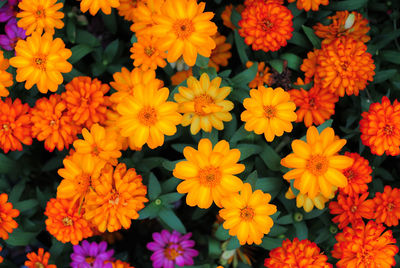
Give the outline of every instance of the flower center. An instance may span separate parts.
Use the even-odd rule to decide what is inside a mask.
[[[269,31],[274,25],[269,19],[264,19],[261,24],[262,29],[265,31]]]
[[[351,210],[352,213],[355,213],[357,210],[357,206],[355,205],[353,205],[350,210]]]
[[[9,125],[7,124],[3,124],[3,131],[8,131],[9,129]]]
[[[174,260],[182,254],[179,251],[179,246],[176,250],[175,247],[168,246],[164,251],[164,253],[165,257],[169,260]]]
[[[109,201],[109,204],[114,205],[118,205],[120,200],[119,198],[119,194],[117,193],[113,193]]]
[[[73,222],[71,218],[67,217],[64,217],[62,220],[63,225],[66,226],[72,226]]]
[[[388,211],[392,211],[395,206],[393,203],[389,203],[387,206]]]
[[[315,106],[315,99],[311,97],[309,100],[309,104],[311,108],[314,108]]]
[[[154,53],[155,52],[154,48],[150,47],[146,47],[144,50],[145,54],[149,57],[151,57]]]
[[[146,126],[153,126],[157,121],[157,112],[153,107],[147,106],[145,107],[144,107],[139,111],[138,118],[140,122],[141,123]]]
[[[37,68],[44,71],[46,70],[46,57],[42,55],[37,56],[39,57],[34,58],[34,65],[36,65],[36,69]]]
[[[81,174],[77,179],[77,191],[82,194],[85,194],[88,190],[89,187],[91,183],[91,179],[90,175],[86,174]]]
[[[43,7],[41,6],[40,5],[35,13],[35,17],[37,18],[41,18],[45,17],[45,11]]]
[[[367,264],[367,268],[371,262],[371,260],[373,257],[371,258],[370,252],[367,250],[362,250],[360,258],[361,259],[361,263],[365,265],[366,264]]]
[[[194,32],[194,28],[192,20],[188,19],[179,19],[174,23],[173,28],[173,29],[177,37],[182,39],[186,39]]]
[[[264,106],[264,114],[267,119],[270,119],[276,116],[276,108],[274,106],[266,105],[268,106]]]
[[[221,107],[215,104],[213,98],[210,96],[206,94],[201,94],[203,95],[196,96],[194,99],[194,110],[196,114],[202,116],[215,112],[219,111]]]
[[[90,256],[89,256],[85,258],[85,262],[89,264],[92,264],[95,260],[96,259]]]
[[[352,169],[348,169],[348,170],[343,171],[344,176],[348,178],[349,182],[350,181],[355,177],[355,174],[353,170]]]
[[[34,266],[35,264],[35,268],[45,268],[45,266],[40,262],[35,262]]]
[[[313,155],[308,161],[306,167],[313,175],[318,176],[325,174],[328,168],[328,164],[329,164],[328,160],[325,156],[319,155]]]
[[[219,184],[222,176],[221,172],[218,168],[214,167],[207,167],[205,168],[200,170],[199,173],[200,184],[207,187],[212,187]]]
[[[392,135],[393,131],[393,126],[388,124],[387,123],[383,129],[384,133],[389,136]]]
[[[240,214],[241,219],[247,221],[249,221],[253,219],[254,215],[255,214],[254,209],[248,207],[244,207],[246,208],[241,209]]]
[[[51,120],[49,124],[51,126],[53,126],[56,122],[53,120]]]

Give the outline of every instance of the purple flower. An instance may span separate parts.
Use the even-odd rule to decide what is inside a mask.
[[[11,18],[7,23],[5,27],[5,31],[6,35],[0,35],[0,45],[3,49],[11,51],[14,50],[17,41],[21,39],[25,39],[26,38],[25,31],[24,29],[20,28],[17,26],[17,22],[15,18]]]
[[[21,1],[19,0],[7,0],[9,1],[0,8],[0,22],[4,22],[8,21],[11,17],[15,17],[14,13],[15,13],[14,9],[16,5]]]
[[[171,235],[167,230],[162,230],[161,233],[154,232],[152,235],[154,242],[150,242],[146,245],[148,249],[154,252],[151,257],[153,264],[153,268],[173,268],[175,263],[179,266],[190,265],[194,265],[193,257],[198,256],[198,251],[192,248],[195,244],[194,240],[189,240],[192,234],[190,233],[182,235],[178,232],[174,230]]]
[[[107,247],[107,243],[103,241],[98,244],[95,242],[89,243],[86,239],[79,245],[74,245],[73,248],[74,252],[71,255],[72,262],[70,263],[71,267],[76,268],[112,268],[112,262],[104,263],[106,261],[112,261],[112,257],[114,253],[114,250],[110,250],[106,251]]]

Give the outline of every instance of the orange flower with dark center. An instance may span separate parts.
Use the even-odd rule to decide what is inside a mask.
[[[230,5],[225,6],[225,8],[223,12],[221,14],[221,18],[223,22],[223,25],[233,30],[237,29],[236,28],[231,21],[231,17],[233,9],[234,8],[239,14],[243,11],[245,7],[242,5],[238,5],[234,7],[231,3]]]
[[[220,68],[220,66],[227,66],[229,58],[231,58],[232,54],[231,54],[230,50],[232,46],[231,44],[226,42],[226,37],[217,33],[216,35],[212,37],[216,44],[216,46],[211,52],[211,53],[208,66],[216,68],[217,73],[218,72]]]
[[[293,27],[292,28],[293,22],[292,23],[293,15],[289,9],[282,5],[260,1],[253,5],[247,6],[242,13],[242,18],[239,22],[240,29],[239,30],[240,35],[245,38],[245,43],[248,45],[252,45],[252,50],[277,51],[279,48],[287,45],[287,41],[292,37]]]
[[[318,22],[313,28],[315,30],[315,34],[324,39],[321,44],[327,44],[338,38],[342,36],[349,36],[356,40],[361,41],[365,43],[371,39],[367,34],[371,28],[368,25],[368,20],[363,18],[362,14],[354,11],[350,13],[346,10],[344,11],[339,11],[333,16],[329,16],[328,19],[333,20],[331,24],[326,26]]]
[[[338,233],[335,237],[337,241],[332,252],[332,256],[339,260],[336,265],[336,267],[341,268],[372,267],[388,268],[392,267],[396,264],[394,257],[398,251],[398,247],[395,245],[396,241],[393,237],[391,230],[385,231],[385,227],[381,224],[378,224],[373,221],[370,221],[365,225],[364,221],[360,220],[350,227],[345,227],[342,233]]]
[[[9,233],[12,233],[14,229],[18,227],[18,223],[12,218],[18,217],[20,213],[17,209],[13,209],[13,207],[12,203],[8,202],[8,196],[5,192],[0,195],[0,238],[1,238],[5,240],[9,238]]]
[[[22,152],[22,144],[28,145],[32,145],[31,122],[31,115],[29,114],[30,108],[28,104],[22,104],[20,99],[17,98],[13,103],[11,98],[6,98],[4,101],[0,100],[0,148],[6,153],[17,150]]]
[[[377,192],[374,197],[372,201],[373,201],[374,209],[375,212],[374,217],[377,223],[383,223],[388,226],[396,226],[399,224],[400,214],[400,188],[393,188],[387,185],[384,189],[384,193]]]
[[[343,188],[339,188],[340,192],[347,195],[352,196],[365,193],[368,189],[367,183],[372,182],[371,172],[372,174],[372,169],[369,165],[369,161],[361,156],[357,153],[345,152],[345,156],[351,157],[354,161],[352,166],[344,170],[343,169],[343,174],[348,180],[348,185]]]
[[[13,78],[11,74],[6,71],[7,70],[9,66],[9,62],[7,58],[6,60],[3,55],[3,51],[0,50],[0,97],[6,97],[9,95],[9,91],[5,88],[12,86],[13,82]]]
[[[269,72],[270,68],[266,66],[265,62],[258,62],[257,71],[256,77],[248,84],[249,88],[257,88],[260,86],[266,86],[264,85],[270,86],[272,83],[272,73]],[[250,68],[254,63],[250,61],[249,60],[246,64],[246,68]]]
[[[360,124],[361,140],[363,144],[370,147],[372,154],[381,155],[385,154],[395,156],[400,154],[400,103],[396,100],[391,104],[390,100],[385,96],[382,99],[382,103],[372,103],[369,108],[369,111],[361,114],[362,118],[359,124]]]
[[[158,49],[156,45],[157,39],[151,36],[146,35],[142,35],[138,37],[138,42],[134,43],[130,51],[132,54],[130,58],[134,60],[133,64],[135,67],[139,67],[144,71],[151,69],[156,70],[158,66],[162,68],[166,66],[166,62],[164,59],[168,56],[165,52]]]
[[[302,9],[304,9],[306,11],[312,10],[314,11],[318,11],[319,9],[319,5],[325,5],[325,6],[329,4],[329,0],[297,0],[297,4],[297,8],[301,10]],[[289,3],[296,1],[296,0],[288,0]]]
[[[39,248],[38,253],[32,252],[29,253],[25,256],[29,259],[23,264],[29,268],[57,268],[57,266],[53,264],[48,264],[48,262],[50,257],[50,253],[49,252],[45,252],[43,248]]]

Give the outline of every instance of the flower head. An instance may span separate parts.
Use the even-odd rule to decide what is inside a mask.
[[[8,196],[6,193],[2,193],[0,196],[0,238],[7,240],[9,236],[9,234],[13,232],[13,229],[18,228],[18,223],[12,218],[18,217],[20,213],[17,209],[13,209],[13,207],[12,203],[8,202]]]
[[[103,241],[99,243],[94,242],[90,243],[85,239],[80,245],[73,245],[73,253],[71,254],[71,258],[72,262],[70,264],[72,268],[92,268],[90,267],[112,268],[113,266],[111,262],[114,252],[114,250],[107,250],[107,243]]]
[[[246,167],[242,164],[237,164],[240,157],[240,151],[237,149],[230,149],[227,141],[223,140],[219,141],[213,148],[210,140],[206,139],[201,139],[198,145],[198,150],[188,146],[184,148],[183,154],[188,161],[182,161],[176,164],[173,174],[176,178],[184,180],[177,187],[178,193],[187,193],[186,202],[189,206],[198,206],[201,208],[209,208],[214,201],[218,208],[222,206],[222,200],[233,193],[237,193],[241,188],[243,183],[239,178],[233,175],[243,172]]]
[[[112,268],[136,268],[132,266],[129,263],[121,261],[122,260],[117,260],[113,262],[112,263]]]
[[[93,16],[95,16],[100,9],[104,14],[109,15],[111,14],[111,8],[117,8],[120,4],[120,0],[82,0],[80,4],[80,8],[83,13],[87,12],[89,9],[89,13]]]
[[[157,39],[151,36],[146,35],[142,35],[138,37],[138,42],[134,43],[130,51],[132,54],[130,58],[134,60],[133,64],[135,67],[139,67],[144,71],[151,69],[156,70],[158,66],[162,68],[166,66],[165,57],[166,59],[167,55],[164,51],[160,50],[156,44]]]
[[[11,18],[7,23],[5,27],[4,26],[5,35],[0,35],[0,45],[3,49],[11,51],[15,49],[16,44],[18,40],[24,40],[26,37],[25,30],[17,26],[17,22],[15,18]]]
[[[300,67],[301,71],[303,71],[305,76],[305,81],[304,81],[306,84],[311,82],[312,81],[314,76],[314,83],[319,85],[320,81],[317,75],[315,75],[317,71],[317,62],[318,56],[320,53],[320,49],[314,49],[314,50],[307,53],[307,58],[303,60],[303,62],[301,66]]]
[[[216,43],[216,47],[211,51],[211,53],[208,66],[213,67],[215,68],[218,73],[220,66],[227,66],[229,58],[231,58],[232,54],[229,50],[233,47],[230,43],[226,42],[226,37],[217,33],[216,35],[212,37]]]
[[[183,235],[176,231],[175,230],[171,233],[166,230],[163,230],[159,233],[155,232],[152,235],[154,241],[147,243],[146,247],[150,250],[154,252],[151,257],[153,263],[153,267],[158,268],[167,268],[174,267],[174,264],[181,266],[192,266],[194,263],[193,258],[198,255],[198,251],[194,249],[195,243],[193,240],[189,240],[192,234],[190,233]]]
[[[296,199],[296,206],[299,208],[303,208],[305,212],[309,212],[313,210],[315,206],[318,210],[323,210],[325,207],[326,202],[328,202],[330,198],[331,199],[335,197],[333,192],[329,198],[324,197],[322,194],[318,194],[316,197],[312,198],[309,197],[308,194],[303,194],[299,192],[297,195],[294,194],[291,188],[290,186],[284,197],[290,200],[292,199]]]
[[[230,4],[226,6],[223,12],[221,13],[221,17],[225,26],[233,30],[237,29],[236,28],[233,24],[231,20],[231,14],[232,16],[233,7],[240,15],[244,9],[244,5],[239,5],[234,7],[233,4]]]
[[[13,78],[11,74],[6,71],[9,66],[9,62],[7,58],[6,60],[4,57],[3,51],[0,50],[0,97],[7,97],[9,94],[9,92],[7,88],[8,87],[12,86],[13,82]]]
[[[400,214],[400,188],[392,188],[391,186],[387,185],[382,193],[378,192],[375,195],[372,201],[373,210],[375,212],[373,217],[377,223],[383,223],[388,226],[396,226],[399,224]]]
[[[29,268],[57,268],[57,266],[53,264],[48,264],[48,262],[50,257],[50,253],[49,252],[45,252],[43,248],[39,248],[38,253],[32,252],[29,253],[25,256],[29,259],[23,264]]]
[[[345,152],[345,156],[351,157],[354,161],[352,166],[344,170],[343,169],[343,174],[348,180],[348,185],[343,188],[339,188],[340,192],[350,196],[366,193],[368,189],[367,183],[372,182],[371,172],[372,174],[372,169],[369,165],[368,160],[362,157],[357,153],[353,153]]]
[[[318,11],[319,9],[319,5],[325,5],[325,6],[329,4],[329,0],[297,0],[297,4],[296,2],[296,4],[298,9],[303,9],[306,11],[312,10],[314,11]],[[288,0],[289,3],[296,1],[296,0]]]
[[[257,68],[258,68],[256,76],[249,84],[248,86],[251,88],[255,88],[266,85],[271,85],[272,83],[272,73],[270,72],[270,68],[266,66],[265,62],[258,62],[258,64]],[[249,60],[246,64],[246,67],[248,68],[252,67],[254,63],[250,61]]]
[[[175,86],[179,85],[180,84],[184,81],[188,79],[191,76],[193,76],[192,68],[187,69],[189,70],[184,70],[176,72],[172,77],[171,75],[171,84]]]
[[[135,14],[133,18],[133,23],[130,28],[132,32],[134,32],[136,36],[149,35],[149,31],[155,24],[154,18],[161,15],[161,10],[163,3],[164,5],[165,0],[142,0],[137,3],[137,7],[133,10]]]
[[[125,20],[133,22],[136,17],[136,9],[138,5],[139,2],[145,2],[145,0],[119,0],[120,4],[117,8],[118,9],[118,13],[119,15],[124,17]]]

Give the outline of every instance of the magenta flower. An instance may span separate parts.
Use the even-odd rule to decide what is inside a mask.
[[[5,31],[6,35],[0,35],[0,45],[3,49],[11,51],[14,50],[16,44],[18,40],[27,38],[26,37],[24,29],[20,28],[17,26],[17,22],[15,18],[11,18],[7,23],[5,27]]]
[[[0,22],[4,22],[8,21],[11,17],[15,17],[15,13],[16,5],[21,1],[19,0],[8,0],[8,2],[1,7],[0,10]]]
[[[193,257],[198,256],[198,251],[192,248],[195,244],[194,240],[189,240],[192,234],[190,233],[182,235],[178,232],[174,230],[171,235],[167,230],[162,230],[161,233],[154,232],[152,235],[154,242],[150,242],[146,245],[148,249],[154,252],[151,257],[153,264],[153,268],[173,268],[175,263],[179,266],[190,265],[194,265]]]
[[[107,261],[112,261],[112,257],[114,253],[114,250],[110,250],[106,251],[107,249],[107,243],[103,241],[98,244],[95,242],[89,243],[86,239],[79,245],[74,245],[73,248],[74,252],[71,255],[72,262],[70,264],[72,268],[112,268],[112,263],[110,262],[104,263]]]

